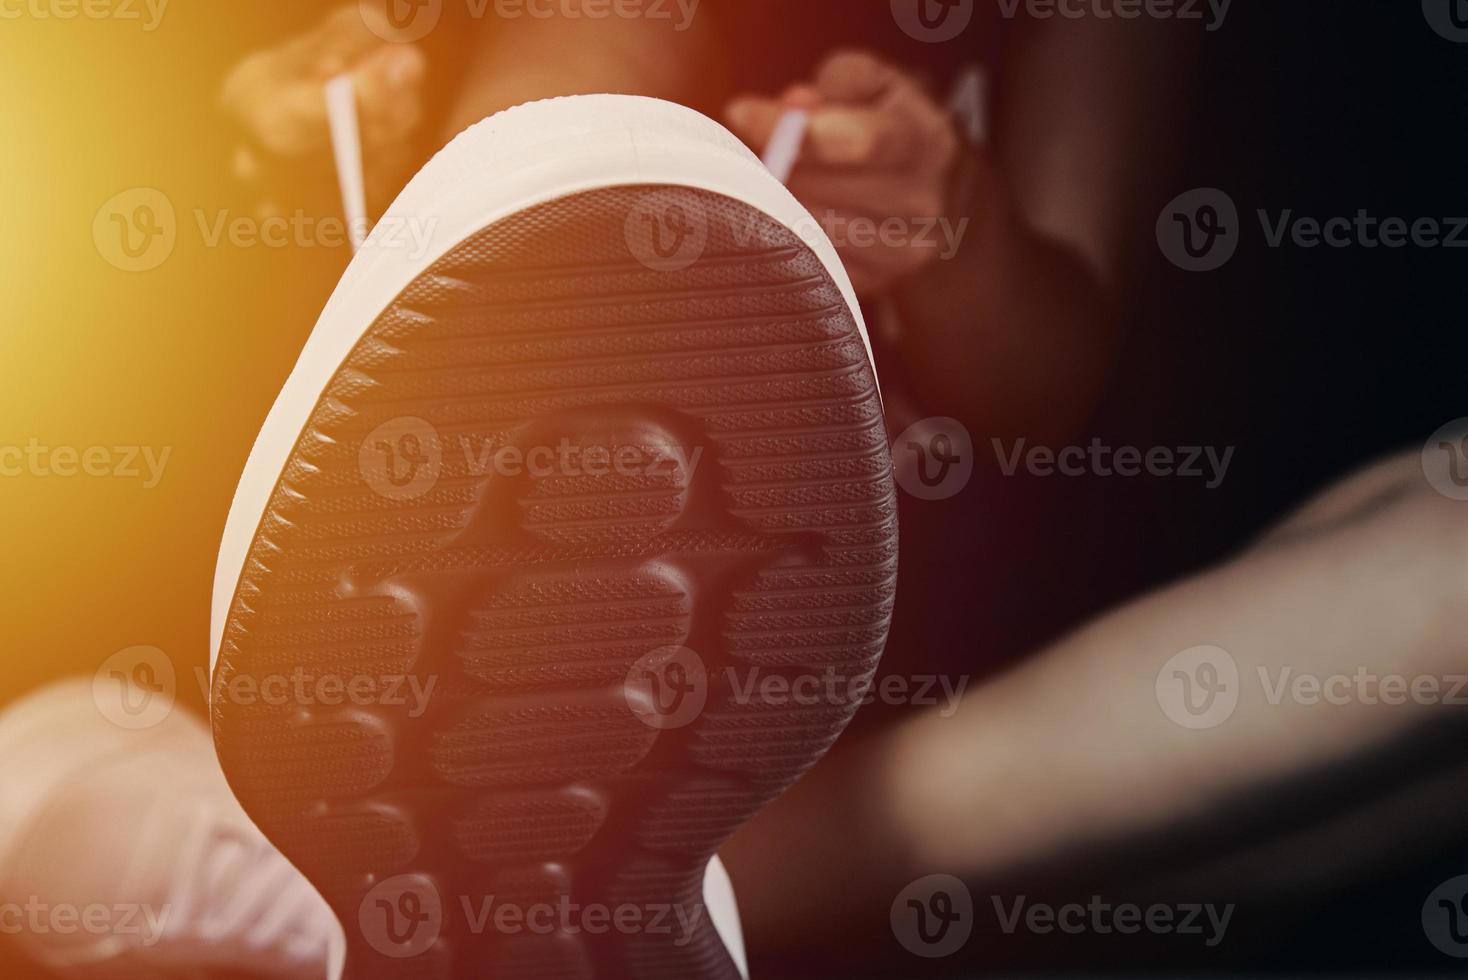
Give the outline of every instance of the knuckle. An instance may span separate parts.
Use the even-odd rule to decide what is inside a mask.
[[[886,65],[881,59],[867,51],[855,48],[839,49],[828,57],[819,74],[822,82],[829,84],[848,84],[853,81],[868,79],[886,70]]]

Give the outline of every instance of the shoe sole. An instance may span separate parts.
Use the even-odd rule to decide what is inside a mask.
[[[212,702],[217,749],[232,786],[251,817],[324,895],[345,926],[349,977],[735,978],[740,973],[703,906],[704,871],[723,840],[814,765],[857,710],[849,697],[791,699],[788,684],[805,677],[869,678],[884,647],[895,588],[896,509],[879,392],[850,288],[828,254],[741,195],[661,181],[581,188],[510,212],[470,233],[423,268],[371,318],[315,398],[260,512],[220,619]]]

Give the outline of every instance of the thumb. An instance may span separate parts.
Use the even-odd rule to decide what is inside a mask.
[[[426,58],[420,49],[410,45],[384,44],[357,64],[351,73],[356,91],[364,138],[370,143],[402,138],[416,126],[421,112],[421,89],[427,68]]]
[[[820,110],[812,115],[809,134],[810,153],[814,159],[826,165],[848,167],[878,165],[897,155],[901,149],[898,128],[890,114],[866,108],[838,106]]]

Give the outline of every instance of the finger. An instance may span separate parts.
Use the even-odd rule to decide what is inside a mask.
[[[395,48],[369,32],[354,5],[337,11],[315,30],[270,49],[255,52],[242,60],[228,75],[221,89],[222,104],[263,144],[273,152],[287,155],[317,148],[324,143],[325,116],[320,84],[376,49]]]
[[[822,97],[830,101],[851,104],[875,102],[896,86],[908,80],[906,74],[893,65],[868,52],[856,50],[841,50],[828,57],[817,71],[815,85]]]
[[[907,159],[913,148],[908,137],[909,127],[907,121],[897,114],[873,109],[842,106],[822,109],[812,115],[807,143],[808,159],[812,162],[832,167],[890,167]]]
[[[821,106],[824,100],[819,91],[815,86],[807,84],[797,84],[789,87],[782,95],[781,100],[787,108],[801,109],[807,111],[813,111]]]
[[[405,137],[417,127],[422,114],[422,86],[427,70],[427,57],[416,47],[405,45],[384,45],[359,63],[352,73],[356,89],[364,141],[370,144],[385,142]]]
[[[315,85],[292,85],[270,92],[246,108],[246,115],[252,135],[261,147],[277,157],[288,158],[318,151],[328,143],[325,99],[322,87]]]
[[[905,122],[907,138],[911,140],[914,148],[913,158],[923,165],[918,168],[927,173],[947,173],[960,146],[960,142],[953,116],[914,80],[909,79],[903,84],[899,84],[889,91],[882,104],[884,110]]]
[[[760,97],[745,96],[736,99],[726,108],[725,118],[730,128],[751,147],[760,152],[765,148],[780,120],[789,109],[779,101]]]
[[[945,159],[953,128],[948,114],[908,72],[868,52],[849,50],[833,54],[818,70],[815,88],[828,103],[888,113],[892,118],[883,131],[876,134],[871,156],[880,159],[900,159],[904,156],[931,156],[932,150],[944,150]],[[848,127],[849,120],[834,119],[830,124],[836,131],[838,144],[847,148],[863,146]]]
[[[340,74],[384,43],[383,36],[390,36],[385,7],[376,4],[361,6],[353,4],[329,15],[319,28],[309,36],[310,43],[305,52],[307,68],[319,78],[324,79]],[[380,34],[368,28],[366,17],[381,18],[378,28],[385,33]]]
[[[418,126],[422,115],[422,86],[427,70],[427,58],[419,48],[408,45],[387,44],[379,41],[376,49],[358,62],[351,72],[358,105],[361,137],[365,145],[378,146],[406,137]],[[292,138],[276,140],[283,146],[300,153],[324,148],[329,137],[323,87],[313,82],[293,87],[289,94],[279,100],[274,131],[284,133],[289,125]]]
[[[345,59],[353,54],[351,47],[355,44],[366,45],[371,35],[361,17],[351,8],[341,8],[330,15],[314,28],[288,39],[272,48],[260,53],[271,62],[272,69],[278,76],[293,75],[325,76],[339,73],[345,68]],[[381,39],[371,38],[379,44]]]

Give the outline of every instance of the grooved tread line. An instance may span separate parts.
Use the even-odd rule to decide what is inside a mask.
[[[675,389],[699,390],[704,387],[701,383],[716,379],[735,384],[755,383],[772,384],[795,380],[804,381],[858,377],[867,369],[865,364],[858,361],[838,368],[801,372],[724,375],[719,374],[677,378],[681,385],[671,386]],[[397,399],[364,399],[364,403],[378,407],[393,406],[407,409],[435,405],[471,404],[485,395],[434,395]],[[645,380],[608,385],[581,386],[576,389],[577,397],[589,397],[619,395],[636,395],[644,397],[657,393],[648,389]],[[538,389],[527,388],[511,391],[495,390],[494,395],[535,395]],[[755,402],[760,406],[784,404],[779,401]]]
[[[807,342],[758,345],[724,345],[663,352],[644,352],[631,355],[616,355],[515,362],[513,370],[503,370],[506,374],[528,371],[619,367],[629,365],[649,365],[684,362],[693,354],[699,357],[735,353],[759,357],[777,358],[786,353],[809,353],[852,346],[850,337],[842,337],[822,343],[818,348]],[[379,381],[428,375],[441,375],[454,379],[463,373],[481,372],[489,364],[470,360],[448,368],[443,366],[403,367],[384,365],[378,368]],[[408,351],[395,352],[406,356]]]
[[[476,302],[459,304],[457,310],[473,314],[589,308],[601,308],[615,303],[626,306],[643,303],[702,300],[763,298],[772,295],[807,292],[827,285],[821,277],[813,276],[771,287],[746,287],[641,293],[631,293],[584,296],[573,301],[557,300],[507,302]],[[403,306],[414,313],[432,318],[432,312],[418,308],[421,297]]]
[[[793,324],[805,326],[817,324],[837,318],[843,312],[839,305],[831,304],[796,318],[761,316],[737,317],[713,320],[649,322],[639,319],[640,327],[631,329],[625,326],[613,325],[594,330],[578,328],[506,333],[484,343],[507,347],[529,346],[549,342],[672,337],[685,330],[716,332],[735,329],[747,329],[753,332],[766,328],[788,327]],[[465,346],[464,337],[432,335],[409,335],[401,347],[394,345],[393,349],[407,353],[440,349],[455,349]]]
[[[483,280],[470,280],[446,274],[438,274],[433,277],[435,282],[451,281],[455,282],[538,281],[560,278],[582,278],[588,275],[625,272],[648,273],[648,267],[634,258],[624,262],[586,265],[537,266],[497,269]],[[700,259],[700,264],[713,266],[759,264],[782,261],[801,255],[801,250],[793,247],[780,247],[757,252],[721,254],[705,253]]]

